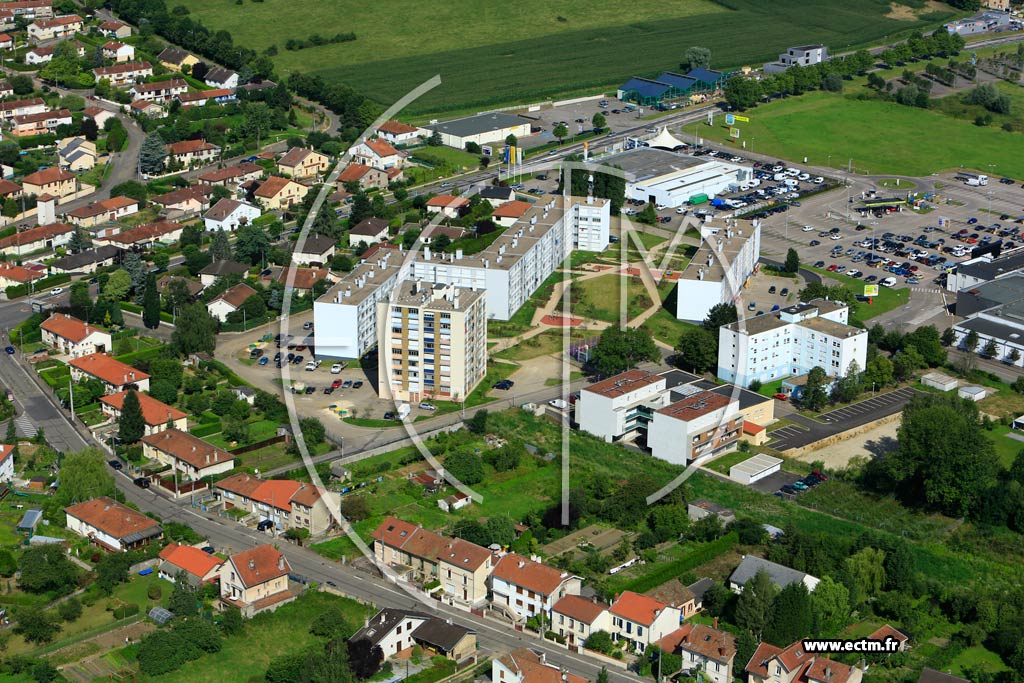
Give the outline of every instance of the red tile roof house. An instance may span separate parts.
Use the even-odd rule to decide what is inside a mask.
[[[493,211],[492,218],[495,223],[503,227],[509,227],[524,215],[533,205],[528,202],[518,200],[514,200],[502,204]]]
[[[93,378],[98,379],[106,385],[106,394],[114,394],[133,387],[139,391],[148,391],[150,375],[111,357],[105,353],[95,353],[72,359],[69,363],[72,378],[76,383],[85,378]]]
[[[111,552],[123,552],[144,546],[163,537],[163,529],[156,521],[107,497],[101,497],[65,508],[67,529],[89,539],[98,546]]]
[[[69,125],[73,122],[70,110],[64,109],[51,111],[14,117],[11,122],[10,134],[19,137],[25,137],[53,133],[62,125]]]
[[[166,145],[169,160],[175,161],[185,167],[201,165],[214,161],[220,153],[220,147],[202,140],[187,140]]]
[[[703,624],[686,622],[681,627],[659,640],[657,644],[663,651],[680,655],[683,670],[701,670],[705,680],[711,683],[732,683],[734,660],[737,650],[735,637],[731,634]]]
[[[541,613],[550,621],[550,611],[557,602],[567,595],[579,595],[583,579],[553,567],[536,562],[515,553],[509,553],[500,559],[495,566],[491,576],[492,606],[512,617],[524,620]]]
[[[322,280],[326,280],[332,284],[338,280],[327,268],[298,268],[284,267],[277,279],[288,287],[303,293],[312,291],[313,285]]]
[[[216,447],[190,434],[182,428],[172,428],[142,438],[143,453],[146,458],[171,466],[172,470],[179,472],[181,479],[194,481],[207,477],[228,472],[234,468],[234,457],[226,451]]]
[[[401,168],[405,166],[406,159],[399,151],[386,141],[379,139],[371,139],[351,148],[350,152],[354,161],[382,170],[386,170],[393,167]]]
[[[419,136],[425,134],[419,128],[396,121],[392,120],[380,125],[376,130],[378,136],[387,142],[393,144],[400,144],[418,141]]]
[[[240,309],[246,300],[251,296],[259,294],[253,288],[244,283],[239,283],[226,290],[207,303],[207,309],[211,316],[223,323],[227,321],[228,315]]]
[[[102,353],[112,348],[112,339],[110,333],[102,329],[84,322],[72,316],[61,313],[54,313],[41,324],[42,342],[59,353],[67,355],[71,358],[75,358],[96,353]]]
[[[13,48],[14,42],[13,37],[6,33],[0,33],[0,49],[9,49]],[[13,94],[13,88],[10,93]]]
[[[94,76],[97,81],[105,79],[109,81],[111,86],[119,87],[136,83],[146,77],[153,75],[153,67],[148,61],[128,62],[107,67],[97,67],[92,70]]]
[[[335,521],[330,509],[336,509],[340,501],[337,493],[322,491],[313,485],[289,480],[262,480],[246,474],[238,474],[217,482],[214,487],[224,502],[226,509],[237,508],[257,515],[260,520],[271,520],[278,529],[301,528],[306,529],[314,536],[322,535],[334,525]]]
[[[171,243],[179,240],[184,228],[182,224],[172,221],[158,221],[153,223],[144,224],[118,233],[93,237],[94,244],[111,244],[125,249],[136,248],[144,248],[154,243],[160,242],[165,243]]]
[[[140,100],[163,102],[168,102],[176,96],[188,91],[188,83],[182,79],[172,79],[172,80],[157,82],[136,84],[130,88],[129,93],[133,100]]]
[[[132,30],[130,26],[118,21],[109,21],[102,23],[99,27],[99,32],[107,37],[116,38],[125,38],[131,36]]]
[[[77,177],[72,173],[55,166],[25,176],[22,180],[23,191],[27,194],[42,197],[45,193],[60,199],[77,191]]]
[[[653,598],[625,590],[608,609],[611,615],[611,633],[614,641],[625,641],[627,649],[642,653],[650,643],[655,642],[678,628],[681,620],[681,612],[679,608],[668,605]]]
[[[469,205],[469,200],[465,198],[448,195],[438,195],[428,200],[426,207],[428,213],[440,213],[446,217],[452,219],[458,218],[461,214]]]
[[[598,631],[610,631],[610,618],[607,604],[600,602],[595,599],[589,599],[576,595],[568,595],[557,602],[552,609],[550,629],[566,639],[566,643],[571,649],[582,648],[583,644],[592,633]]]
[[[338,178],[337,185],[340,189],[344,189],[346,183],[353,182],[357,182],[360,188],[365,189],[383,189],[387,187],[389,180],[387,172],[364,164],[354,163],[344,169]]]
[[[194,216],[210,208],[212,185],[200,184],[171,191],[167,193],[150,198],[151,202],[161,207],[161,215],[169,216],[173,213],[175,219],[190,216]]]
[[[89,227],[106,222],[112,222],[139,212],[139,200],[121,196],[104,200],[95,202],[68,212],[65,215],[66,220],[75,225],[83,227]]]
[[[905,634],[896,629],[889,624],[885,624],[868,636],[868,639],[873,640],[885,641],[890,639],[897,644],[895,651],[904,652],[908,647],[909,637]]]
[[[282,605],[292,601],[297,597],[289,588],[288,574],[292,569],[281,552],[269,545],[262,545],[231,555],[219,571],[221,601],[227,605],[238,608],[244,617],[250,618],[262,612],[273,611]]]
[[[27,284],[33,281],[42,279],[46,277],[45,272],[41,272],[32,270],[5,262],[0,262],[0,288],[4,288],[23,284]]]
[[[818,655],[804,651],[802,641],[797,641],[786,648],[782,648],[766,643],[761,643],[745,666],[749,683],[848,683],[861,683],[863,676],[862,669],[831,660]]]
[[[491,683],[588,683],[586,679],[578,675],[566,672],[558,666],[546,662],[545,653],[525,648],[520,648],[500,657],[492,659]]]
[[[145,423],[145,435],[158,434],[168,428],[168,424],[178,429],[187,429],[187,414],[144,393],[135,392],[138,398]],[[124,402],[130,390],[100,397],[102,413],[115,422],[120,420]]]
[[[238,164],[204,172],[197,177],[198,181],[211,185],[222,185],[232,187],[236,187],[241,184],[253,180],[257,180],[263,177],[265,171],[263,167],[251,162],[242,162]]]
[[[48,225],[31,228],[0,239],[0,253],[15,255],[30,254],[37,251],[53,249],[64,246],[69,243],[75,230],[74,226],[63,223],[55,223]]]
[[[9,121],[17,116],[46,112],[48,108],[45,102],[42,98],[31,98],[11,101],[0,103],[0,120]]]
[[[159,552],[159,557],[161,561],[158,567],[158,576],[174,584],[180,575],[194,588],[217,581],[222,561],[216,557],[206,553],[197,547],[175,543],[171,543]]]

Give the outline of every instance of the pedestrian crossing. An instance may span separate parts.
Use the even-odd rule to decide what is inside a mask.
[[[26,438],[34,438],[38,433],[38,429],[27,415],[23,414],[16,417],[15,420],[16,434],[21,437]]]
[[[917,286],[911,286],[909,289],[913,292],[935,294],[941,294],[941,289],[937,287]]]

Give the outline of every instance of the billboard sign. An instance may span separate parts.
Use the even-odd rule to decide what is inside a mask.
[[[727,126],[733,126],[736,121],[736,117],[730,113],[725,114],[725,122]]]
[[[740,135],[740,129],[734,127],[730,128],[729,133],[730,137],[739,139]]]
[[[875,284],[864,285],[864,297],[875,297],[879,295],[879,285]]]

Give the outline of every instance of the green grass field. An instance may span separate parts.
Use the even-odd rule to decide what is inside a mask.
[[[579,303],[574,305],[574,313],[582,316],[612,323],[618,322],[621,316],[620,305],[623,277],[617,274],[609,274],[575,283],[574,287],[579,288]],[[639,277],[626,277],[627,319],[631,320],[652,305],[652,301]]]
[[[281,75],[304,70],[347,85],[381,103],[390,103],[438,73],[443,84],[410,106],[409,114],[472,110],[490,105],[539,100],[548,97],[612,87],[635,75],[651,76],[667,69],[677,69],[682,52],[693,43],[711,49],[715,68],[763,63],[791,45],[823,41],[834,52],[938,24],[954,12],[918,10],[890,17],[890,0],[853,0],[840,4],[823,0],[779,0],[770,4],[755,0],[637,0],[625,14],[618,4],[569,0],[559,3],[526,0],[513,4],[453,0],[439,13],[434,5],[385,0],[373,3],[344,0],[293,3],[277,0],[240,5],[227,1],[181,0],[193,16],[211,28],[230,30],[236,44],[249,46],[260,51],[274,44],[279,49],[274,61]],[[292,51],[284,49],[288,38],[307,39],[313,26],[325,38],[340,32],[356,32],[356,41]],[[919,0],[901,0],[893,5],[925,7]]]

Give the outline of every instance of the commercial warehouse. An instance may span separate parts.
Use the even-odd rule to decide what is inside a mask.
[[[508,135],[514,135],[518,138],[529,136],[531,132],[531,125],[528,119],[516,115],[501,113],[487,113],[444,122],[434,122],[424,127],[430,133],[437,132],[441,137],[442,145],[464,150],[467,143],[471,142],[481,145],[496,143],[503,144]]]
[[[626,177],[626,198],[673,207],[678,207],[701,195],[711,198],[726,191],[732,186],[738,186],[753,176],[752,168],[715,159],[693,157],[651,147],[641,147],[602,159],[600,163],[622,169]]]

